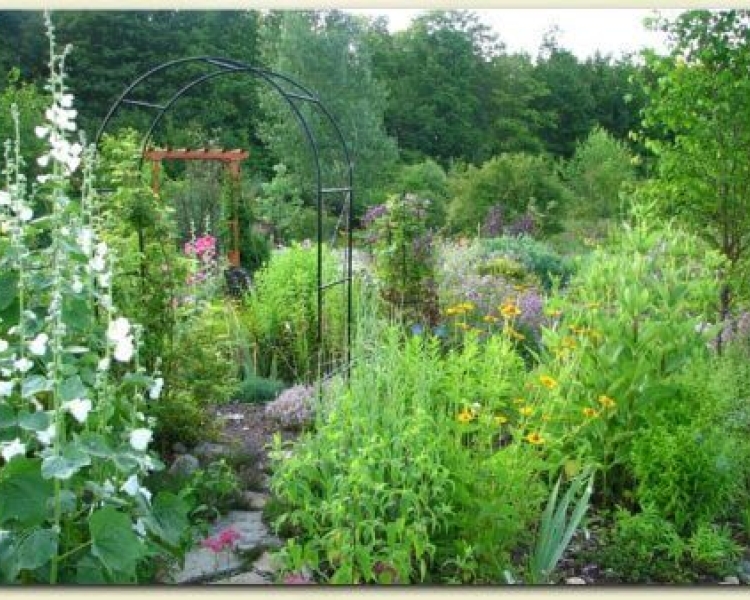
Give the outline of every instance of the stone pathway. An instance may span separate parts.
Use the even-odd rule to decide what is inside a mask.
[[[171,583],[182,584],[214,583],[219,584],[272,584],[276,570],[270,555],[266,550],[276,549],[282,546],[282,541],[271,533],[261,519],[262,514],[260,510],[242,511],[231,511],[211,527],[209,537],[217,536],[223,531],[232,529],[239,535],[232,551],[227,549],[216,552],[209,548],[198,546],[188,553],[183,568],[171,576]],[[257,557],[261,556],[251,563],[248,557]]]

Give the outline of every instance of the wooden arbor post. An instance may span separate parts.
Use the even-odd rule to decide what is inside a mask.
[[[232,217],[229,222],[232,235],[232,249],[228,251],[228,260],[233,267],[240,267],[239,199],[241,190],[240,163],[249,156],[249,152],[241,150],[203,149],[151,149],[145,151],[143,156],[152,162],[152,189],[155,194],[159,194],[160,184],[161,160],[188,160],[221,161],[229,171],[232,183]]]

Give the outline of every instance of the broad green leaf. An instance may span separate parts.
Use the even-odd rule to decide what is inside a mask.
[[[11,271],[4,270],[3,272],[0,272],[0,311],[4,310],[10,306],[18,296],[18,284],[19,278],[18,273]]]
[[[44,431],[50,426],[50,415],[44,411],[39,411],[34,413],[24,413],[19,415],[18,422],[21,428],[28,431]]]
[[[14,583],[16,579],[19,570],[18,565],[16,548],[13,535],[9,532],[2,532],[0,535],[0,584]]]
[[[50,529],[36,529],[21,541],[17,549],[17,560],[19,569],[26,569],[33,570],[41,567],[48,563],[57,554],[58,542],[58,536]]]
[[[60,397],[63,402],[86,396],[87,390],[80,377],[76,374],[64,380],[60,386]]]
[[[74,296],[68,296],[63,303],[63,311],[66,324],[72,331],[84,331],[91,325],[91,312],[85,299]]]
[[[22,389],[22,398],[28,398],[39,392],[48,391],[52,390],[52,382],[45,377],[40,375],[34,375],[23,380]]]
[[[106,584],[109,583],[101,563],[94,557],[90,554],[85,554],[78,562],[76,566],[76,577],[75,581],[77,584],[90,585]]]
[[[83,450],[75,446],[71,445],[64,449],[62,455],[49,456],[43,459],[41,471],[42,475],[45,479],[57,479],[64,480],[68,479],[76,473],[82,468],[91,464],[90,456]]]
[[[0,525],[10,522],[15,522],[26,528],[43,523],[47,515],[47,500],[53,495],[53,488],[52,483],[42,478],[39,459],[16,458],[0,470]]]
[[[145,520],[146,527],[156,536],[172,546],[178,546],[185,532],[190,525],[187,517],[190,507],[182,500],[172,493],[166,492],[161,492],[154,498],[152,513]]]
[[[17,419],[14,411],[12,407],[7,404],[0,404],[0,429],[14,427],[17,423]]]
[[[145,556],[145,549],[132,529],[132,525],[128,516],[110,507],[106,507],[93,513],[89,519],[89,525],[92,541],[92,555],[99,559],[107,570],[126,574],[134,574],[138,560]]]
[[[87,432],[82,434],[78,439],[78,443],[89,455],[101,458],[105,458],[110,457],[114,452],[103,435]]]

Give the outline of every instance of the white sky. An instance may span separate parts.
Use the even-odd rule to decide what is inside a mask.
[[[653,14],[654,10],[627,8],[553,8],[501,8],[475,10],[482,22],[492,27],[510,52],[524,51],[535,57],[544,34],[552,25],[557,24],[561,30],[558,39],[561,46],[572,51],[581,59],[591,56],[598,50],[603,54],[618,56],[624,52],[636,52],[645,47],[664,50],[662,35],[647,30],[642,23],[644,18]],[[370,16],[384,15],[388,17],[390,30],[395,31],[405,29],[413,17],[424,9],[384,9],[349,9],[349,11]],[[659,11],[666,16],[673,16],[679,13],[679,8]]]

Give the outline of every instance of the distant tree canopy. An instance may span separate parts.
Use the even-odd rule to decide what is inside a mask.
[[[340,124],[354,157],[357,212],[379,201],[402,175],[399,165],[434,163],[448,174],[455,165],[481,165],[504,153],[523,153],[569,159],[596,126],[631,147],[627,134],[638,121],[645,97],[636,74],[640,69],[628,57],[617,60],[598,55],[583,61],[559,45],[551,32],[536,56],[508,52],[500,39],[469,10],[429,11],[416,18],[405,31],[389,33],[386,19],[367,19],[339,11],[184,11],[180,10],[122,11],[61,11],[53,14],[58,42],[74,47],[68,59],[69,85],[74,92],[81,125],[91,140],[108,108],[135,77],[169,60],[200,55],[222,56],[285,73],[317,93]],[[309,183],[311,160],[289,109],[275,100],[261,81],[229,74],[215,78],[179,99],[156,133],[155,141],[183,146],[212,144],[250,149],[252,166],[266,179],[274,177],[274,165],[285,164],[290,185]],[[47,48],[41,11],[0,11],[0,94],[7,100],[18,93],[42,95],[47,66]],[[174,72],[144,88],[144,99],[163,101],[179,83]],[[321,156],[324,169],[342,169],[331,157],[331,140],[322,133]],[[116,126],[146,127],[149,114],[123,119]],[[11,84],[7,76],[11,69],[18,69]]]

